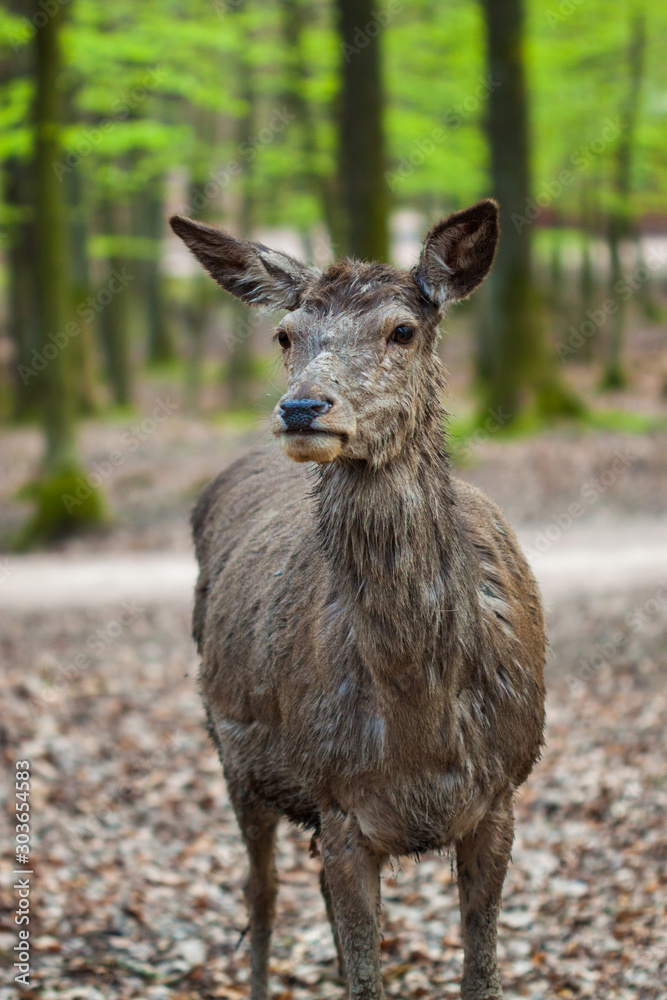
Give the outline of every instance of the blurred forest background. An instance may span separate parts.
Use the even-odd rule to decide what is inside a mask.
[[[381,0],[264,0],[141,0],[7,0],[0,12],[0,221],[0,418],[4,426],[39,425],[45,445],[21,496],[35,505],[31,521],[9,543],[26,547],[105,519],[104,484],[87,474],[77,451],[77,426],[118,422],[151,413],[161,392],[168,390],[174,407],[201,420],[254,420],[280,395],[280,376],[270,341],[272,321],[237,306],[200,271],[167,229],[170,212],[185,213],[295,253],[320,265],[343,254],[386,259],[407,267],[416,261],[420,236],[435,219],[491,194],[500,200],[503,234],[493,276],[478,295],[447,318],[443,353],[452,375],[459,440],[490,424],[503,432],[543,427],[560,418],[594,425],[645,429],[661,419],[667,376],[664,333],[667,226],[665,125],[667,114],[666,8],[639,0],[601,5],[585,0]]]

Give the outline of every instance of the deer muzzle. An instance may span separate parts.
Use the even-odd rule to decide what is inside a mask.
[[[286,394],[279,402],[273,412],[271,426],[285,453],[291,459],[298,462],[314,461],[322,465],[331,462],[340,455],[356,428],[356,422],[350,407],[338,397],[320,392],[316,393],[310,388]]]

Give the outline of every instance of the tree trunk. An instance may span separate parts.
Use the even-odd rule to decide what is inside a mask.
[[[581,259],[579,275],[579,291],[580,295],[579,322],[589,318],[588,314],[594,310],[596,293],[596,279],[592,248],[594,232],[594,214],[590,202],[589,186],[585,184],[582,190],[581,209]],[[595,331],[591,336],[587,336],[578,351],[580,359],[584,361],[590,361],[594,354],[599,331]]]
[[[104,513],[99,496],[87,480],[77,461],[75,447],[75,399],[68,367],[71,359],[68,324],[71,288],[68,273],[67,229],[64,190],[52,166],[60,160],[61,106],[60,84],[61,78],[60,32],[64,18],[64,8],[58,7],[35,32],[34,47],[35,64],[34,131],[35,221],[34,225],[38,328],[41,359],[39,377],[41,416],[46,445],[41,476],[24,489],[24,496],[35,501],[35,513],[16,541],[17,547],[23,548],[73,532],[83,524],[99,521]]]
[[[94,321],[81,307],[91,295],[91,288],[88,245],[87,207],[84,196],[84,184],[81,174],[76,167],[65,176],[64,182],[68,200],[69,242],[71,249],[71,312],[80,331],[71,344],[71,363],[77,374],[74,384],[76,411],[84,415],[94,413],[98,408],[97,390],[98,384]]]
[[[199,413],[201,406],[205,352],[206,326],[211,307],[212,286],[208,278],[198,268],[189,285],[187,299],[183,304],[180,311],[186,335],[186,362],[184,388],[184,406],[189,413]],[[199,193],[204,190],[207,180],[203,164],[195,163],[192,170],[189,201],[190,206],[189,213],[204,221],[206,217],[206,210],[196,206]]]
[[[538,413],[553,415],[578,409],[573,399],[561,386],[556,375],[555,357],[546,342],[541,311],[532,277],[531,260],[531,223],[526,216],[526,206],[530,196],[528,91],[525,77],[523,0],[482,0],[485,22],[488,70],[495,84],[490,93],[486,119],[486,129],[490,145],[493,195],[499,200],[501,236],[498,251],[489,281],[490,313],[486,323],[490,342],[484,349],[486,374],[482,381],[485,407],[501,414],[506,424],[514,421],[533,403]]]
[[[130,295],[127,290],[128,278],[133,281],[136,268],[128,269],[127,260],[113,248],[108,257],[105,277],[97,295],[97,305],[106,372],[114,403],[121,406],[131,403],[132,389],[130,342]],[[102,203],[100,215],[104,233],[112,237],[123,234],[124,228],[119,221],[119,210],[116,203],[108,199]]]
[[[219,295],[208,277],[197,267],[189,285],[187,297],[180,310],[186,337],[186,360],[184,394],[184,404],[188,412],[197,413],[201,407],[206,347],[206,333],[212,311],[219,303]],[[194,128],[196,140],[194,157],[191,166],[188,214],[203,221],[211,221],[210,199],[204,196],[208,179],[210,136],[216,133],[216,119],[212,112],[200,108],[195,110]]]
[[[334,248],[341,248],[343,237],[339,207],[335,199],[335,188],[330,177],[321,175],[317,167],[317,155],[318,145],[315,121],[310,103],[306,95],[308,73],[303,35],[307,22],[309,8],[300,0],[281,0],[283,45],[286,80],[284,99],[286,105],[295,117],[290,128],[300,128],[301,162],[300,175],[296,179],[320,201],[324,221]],[[311,263],[319,263],[311,245],[309,233],[303,233]]]
[[[385,173],[385,143],[383,119],[384,97],[381,68],[380,29],[373,0],[337,0],[337,14],[342,53],[341,75],[342,83],[339,112],[338,175],[342,221],[343,250],[359,259],[387,261],[389,257],[388,209],[389,197]]]
[[[34,368],[35,356],[39,350],[39,331],[35,274],[34,210],[32,206],[32,163],[14,158],[5,165],[6,182],[5,196],[9,214],[7,258],[8,306],[7,320],[13,352],[11,370],[11,411],[16,420],[31,418],[39,414],[41,395],[39,384],[39,372]]]
[[[250,406],[252,401],[253,357],[253,319],[249,317],[247,307],[233,300],[229,305],[230,326],[227,339],[229,358],[226,367],[226,378],[229,396],[229,404],[232,409],[244,409]],[[248,141],[256,131],[257,125],[256,115],[257,103],[253,68],[244,51],[245,46],[241,46],[236,71],[240,95],[245,109],[238,122],[238,145]],[[239,225],[240,236],[251,239],[254,225],[255,204],[254,189],[254,164],[252,158],[244,158],[240,180]]]
[[[35,418],[39,411],[40,396],[37,373],[33,366],[33,352],[38,350],[37,300],[34,267],[34,189],[33,164],[27,156],[21,157],[13,156],[6,161],[4,168],[4,196],[7,218],[6,266],[7,270],[7,324],[12,350],[5,379],[5,397],[0,408],[4,417],[11,416],[17,419]],[[14,80],[30,81],[34,71],[31,45],[14,45],[0,64],[0,83],[4,86]],[[8,6],[12,14],[25,15],[24,5],[18,0],[10,0]]]
[[[641,91],[645,67],[646,37],[646,19],[644,11],[634,13],[631,20],[627,57],[629,75],[628,88],[621,117],[625,127],[620,135],[616,153],[615,204],[610,213],[608,225],[608,243],[610,255],[610,293],[619,306],[611,318],[608,353],[601,386],[606,389],[615,389],[623,387],[627,381],[622,361],[622,353],[627,313],[625,300],[615,290],[617,282],[622,280],[621,244],[632,237],[631,210],[630,203],[634,149]]]
[[[194,277],[187,302],[183,307],[182,312],[184,327],[188,331],[184,393],[185,410],[190,413],[198,413],[201,408],[201,397],[203,385],[203,370],[205,358],[205,344],[206,322],[210,307],[209,284],[205,275]]]
[[[141,218],[141,234],[151,241],[151,255],[142,262],[142,286],[140,291],[146,316],[147,338],[147,358],[150,363],[162,363],[172,361],[175,356],[174,346],[169,325],[164,292],[164,280],[160,269],[162,242],[164,234],[165,207],[162,181],[154,180],[151,184],[151,190],[141,197],[139,207]]]
[[[661,314],[661,310],[653,295],[654,287],[653,283],[650,279],[650,269],[645,256],[642,244],[641,232],[637,229],[634,234],[635,244],[635,271],[638,276],[642,276],[636,295],[637,303],[644,318],[651,322],[659,321]]]
[[[38,291],[37,308],[40,348],[47,362],[40,376],[43,424],[46,437],[45,467],[51,471],[74,461],[75,443],[74,401],[68,374],[69,354],[66,346],[62,348],[52,342],[51,337],[63,336],[69,318],[70,288],[68,270],[68,239],[64,190],[53,169],[60,156],[61,103],[60,86],[61,68],[60,33],[65,13],[60,7],[35,33],[35,87],[34,112],[35,144],[35,198],[36,216],[34,226],[36,275]]]
[[[550,232],[550,255],[549,296],[551,310],[557,320],[566,312],[567,300],[567,292],[563,259],[563,238],[562,227],[563,223],[559,213],[555,213],[553,227]]]
[[[623,388],[628,382],[623,368],[621,357],[626,321],[626,302],[621,295],[617,300],[617,309],[610,319],[610,329],[607,356],[601,386],[605,390]],[[625,224],[618,214],[614,213],[610,216],[607,241],[609,253],[609,283],[611,292],[623,278],[623,269],[621,257],[621,242],[626,233]]]

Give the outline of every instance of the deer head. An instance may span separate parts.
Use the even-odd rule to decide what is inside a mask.
[[[287,310],[275,333],[287,370],[288,390],[273,410],[272,429],[286,454],[295,461],[330,462],[356,460],[382,467],[409,445],[426,425],[440,420],[444,373],[435,349],[438,324],[447,304],[467,297],[484,278],[491,267],[498,238],[497,204],[487,199],[436,224],[426,236],[417,266],[407,273],[387,265],[343,260],[321,272],[260,244],[239,240],[211,227],[176,215],[170,221],[172,228],[209,273],[224,288],[249,305]]]

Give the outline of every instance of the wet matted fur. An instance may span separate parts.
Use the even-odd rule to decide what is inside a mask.
[[[315,830],[323,858],[322,887],[350,997],[382,998],[379,939],[380,870],[387,857],[451,848],[456,852],[465,955],[462,996],[482,1000],[502,997],[496,962],[496,922],[513,835],[513,795],[538,759],[543,738],[545,633],[539,592],[511,529],[488,497],[452,476],[444,439],[444,372],[435,348],[438,323],[448,302],[468,296],[490,269],[498,236],[496,203],[486,200],[437,224],[426,237],[418,265],[408,274],[386,265],[344,260],[320,272],[262,245],[241,241],[189,219],[174,218],[171,225],[219,284],[249,304],[287,309],[277,334],[285,359],[289,389],[274,411],[271,428],[292,463],[269,447],[247,454],[205,489],[192,516],[199,568],[193,630],[202,659],[201,684],[211,733],[219,752],[250,860],[247,896],[250,917],[253,1000],[268,997],[268,952],[277,883],[273,862],[275,825],[281,815]]]

